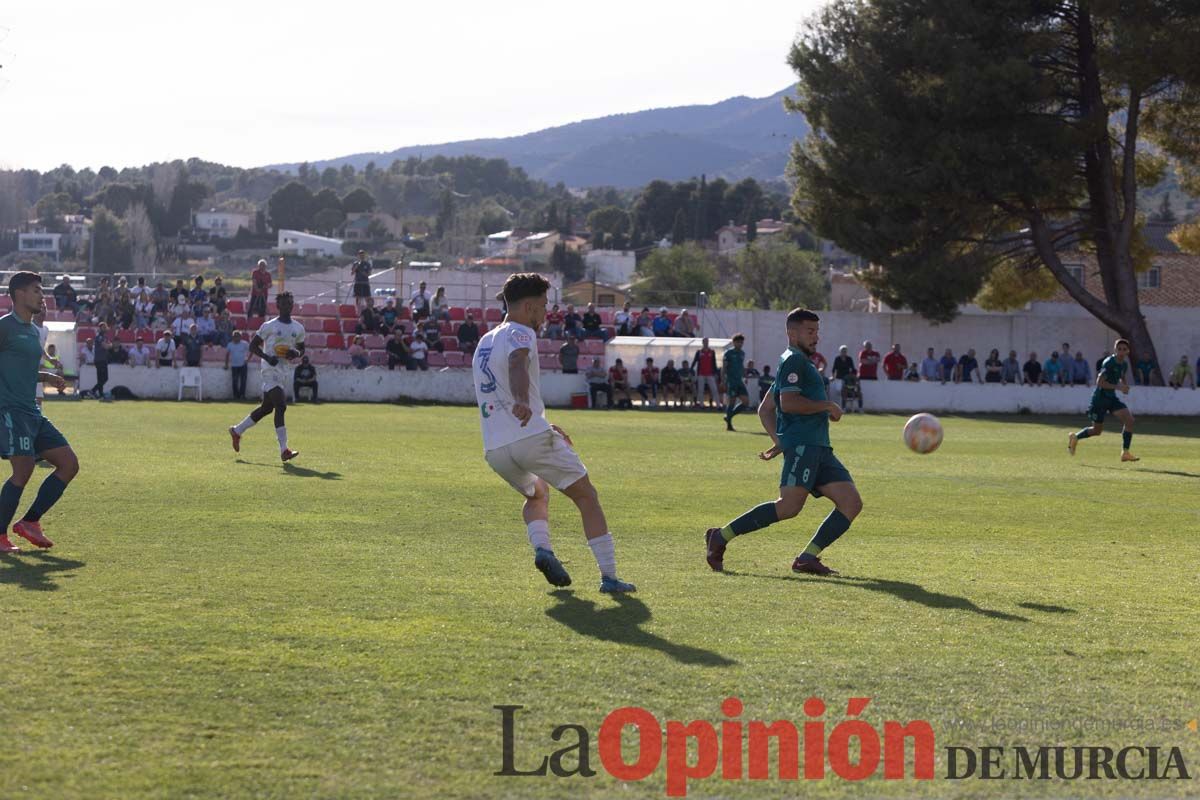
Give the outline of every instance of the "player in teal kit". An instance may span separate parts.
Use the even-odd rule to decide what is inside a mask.
[[[749,402],[748,393],[744,380],[745,353],[742,348],[744,343],[744,334],[736,333],[732,339],[733,346],[725,352],[723,359],[723,370],[726,389],[727,401],[725,420],[727,431],[733,431],[732,420]]]
[[[1131,411],[1116,395],[1117,390],[1128,395],[1129,385],[1126,377],[1130,363],[1130,345],[1126,339],[1117,339],[1114,349],[1115,355],[1107,357],[1101,365],[1087,413],[1092,425],[1077,432],[1069,434],[1068,441],[1069,454],[1074,455],[1079,440],[1101,435],[1105,418],[1110,413],[1123,423],[1123,432],[1121,462],[1131,462],[1140,460],[1129,451],[1133,433],[1134,418]]]
[[[726,546],[734,538],[798,515],[810,495],[829,498],[836,506],[819,527],[806,549],[792,563],[793,572],[821,575],[837,574],[819,560],[821,553],[846,532],[862,508],[862,501],[849,473],[833,453],[828,434],[828,422],[841,419],[843,409],[827,398],[822,377],[810,360],[819,339],[819,316],[805,309],[795,309],[788,315],[786,325],[789,348],[782,355],[774,386],[759,407],[760,420],[775,445],[759,455],[762,460],[770,460],[782,454],[784,459],[778,499],[754,507],[722,528],[711,528],[706,532],[707,562],[713,570],[722,571]]]
[[[37,384],[44,381],[62,390],[66,384],[62,376],[38,370],[44,353],[39,332],[31,317],[45,310],[40,274],[19,271],[9,279],[8,292],[13,301],[13,312],[0,318],[0,456],[10,461],[13,474],[0,490],[0,553],[20,552],[7,536],[26,485],[33,474],[36,458],[40,457],[52,465],[55,471],[41,484],[36,498],[24,515],[11,530],[39,548],[51,548],[53,544],[42,532],[40,519],[56,503],[78,471],[78,460],[64,437],[42,413],[35,399]]]

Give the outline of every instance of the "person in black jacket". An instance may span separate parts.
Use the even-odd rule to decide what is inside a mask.
[[[318,402],[318,385],[316,368],[310,363],[308,356],[302,356],[300,365],[294,370],[293,387],[293,394],[294,402],[300,402],[300,389],[305,388],[310,389],[313,404]]]

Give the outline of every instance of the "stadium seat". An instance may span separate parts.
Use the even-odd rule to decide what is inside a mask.
[[[354,319],[342,319],[342,333],[346,333],[350,334],[354,334],[359,323]]]
[[[332,360],[330,351],[323,348],[319,348],[306,353],[310,356],[310,363],[320,366],[332,364]]]
[[[449,308],[449,316],[451,321],[461,321],[465,319],[465,308],[456,306]]]
[[[224,363],[226,352],[224,348],[210,345],[203,348],[202,358],[202,362]]]
[[[323,317],[338,317],[338,304],[332,304],[322,303],[318,305],[318,316]]]
[[[613,338],[616,334],[616,327],[611,325],[602,326],[602,328],[607,334],[609,339]]]
[[[335,366],[346,367],[350,366],[351,360],[349,353],[344,350],[331,350],[330,353],[330,363]]]
[[[454,367],[461,367],[467,364],[466,355],[461,352],[455,351],[453,352],[447,352],[445,355],[447,366]]]
[[[246,309],[246,302],[242,300],[228,300],[226,308],[232,314],[243,314]]]
[[[381,349],[385,346],[385,340],[383,336],[375,334],[372,334],[364,336],[364,345],[370,350]]]
[[[537,339],[537,349],[540,354],[549,354],[556,353],[560,346],[555,340],[541,339]]]
[[[601,319],[601,323],[604,325],[609,325],[613,323],[613,311],[610,309],[602,309],[597,311]]]
[[[555,371],[561,368],[557,355],[539,355],[539,365],[540,369],[548,371]]]
[[[387,362],[387,353],[382,350],[373,350],[368,353],[369,363],[373,366],[386,366]]]
[[[488,308],[484,313],[484,320],[490,323],[499,323],[503,321],[504,315],[502,310],[498,308]]]
[[[341,325],[339,320],[335,318],[324,319],[322,323],[322,330],[326,333],[341,333]]]
[[[430,367],[442,367],[446,366],[446,360],[444,355],[435,351],[428,353],[428,358],[427,362]]]
[[[457,337],[451,336],[444,336],[440,338],[445,351],[460,351],[460,345]]]
[[[399,319],[409,321],[412,319],[412,311],[409,306],[405,305],[405,306],[400,307],[398,317]]]
[[[131,329],[119,329],[117,333],[117,340],[124,344],[132,344],[135,340],[135,331]]]
[[[267,308],[268,316],[273,317],[278,315],[278,309],[275,301],[271,300],[268,304]]]
[[[581,344],[581,354],[592,355],[603,355],[605,351],[605,346],[604,342],[598,339],[586,339]]]
[[[238,315],[240,316],[231,316],[231,320],[234,326],[235,330],[246,330],[248,322],[248,318],[245,316]]]
[[[358,316],[357,308],[353,305],[349,304],[343,304],[338,306],[338,315],[343,318],[349,318],[356,319]]]
[[[305,338],[305,344],[306,348],[321,348],[325,346],[327,338],[326,334],[322,333],[306,333]]]
[[[46,307],[47,311],[53,311],[57,310],[56,302],[52,295],[45,295],[44,300]]]
[[[78,342],[83,342],[90,338],[94,337],[95,333],[95,329],[88,327],[80,327],[76,329],[76,337]]]
[[[306,317],[315,317],[319,315],[319,308],[318,304],[307,303],[299,305],[297,310],[297,314]]]
[[[343,349],[345,346],[345,341],[343,336],[339,333],[332,333],[327,336],[325,343],[325,347],[333,349]]]

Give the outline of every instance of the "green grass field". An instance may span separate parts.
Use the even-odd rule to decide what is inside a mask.
[[[1,798],[321,798],[664,797],[664,766],[643,782],[622,784],[602,771],[595,737],[607,712],[625,705],[643,706],[660,720],[721,720],[720,703],[731,694],[745,702],[744,720],[805,720],[802,703],[813,694],[827,701],[826,728],[841,722],[848,697],[874,698],[862,717],[880,731],[884,720],[929,720],[937,735],[936,781],[890,781],[692,781],[690,797],[1063,797],[1196,797],[1195,781],[945,781],[947,745],[1178,745],[1193,776],[1200,770],[1200,736],[1184,726],[1200,713],[1196,661],[1200,608],[1195,582],[1200,558],[1200,422],[1141,420],[1134,445],[1140,464],[1119,465],[1119,434],[1084,442],[1073,461],[1065,451],[1066,432],[1083,419],[946,418],[946,443],[930,457],[910,454],[899,443],[902,416],[851,416],[833,427],[834,446],[860,486],[866,509],[850,532],[825,555],[840,579],[799,578],[788,568],[830,506],[814,500],[799,518],[734,541],[725,559],[730,574],[712,574],[703,561],[702,532],[773,496],[780,464],[757,462],[762,435],[723,433],[719,416],[646,412],[557,412],[550,415],[573,435],[606,506],[622,576],[638,584],[637,596],[620,602],[598,594],[595,566],[572,506],[559,496],[551,504],[552,537],[576,584],[555,593],[533,568],[516,497],[484,464],[474,409],[346,405],[292,408],[288,420],[297,466],[282,469],[269,424],[250,431],[237,458],[224,431],[248,409],[230,404],[56,403],[47,412],[80,453],[83,472],[44,522],[55,549],[0,558],[0,599],[4,603]],[[517,767],[528,769],[557,747],[549,734],[557,724],[578,723],[590,732],[592,778],[501,777],[500,704],[518,704]],[[1166,730],[1120,729],[1141,720],[1159,720]]]

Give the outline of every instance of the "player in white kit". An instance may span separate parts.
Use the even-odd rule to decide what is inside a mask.
[[[285,421],[287,403],[286,382],[291,371],[289,364],[303,355],[305,330],[301,324],[291,319],[295,299],[290,292],[280,292],[276,299],[279,316],[263,324],[252,339],[249,352],[261,358],[262,404],[236,425],[229,428],[234,452],[240,452],[240,441],[243,434],[268,414],[274,412],[274,423],[282,461],[287,462],[298,456],[300,452],[289,449]]]
[[[511,274],[498,298],[504,300],[507,310],[505,321],[482,336],[473,357],[473,378],[480,415],[486,462],[525,498],[523,514],[529,540],[535,551],[535,565],[553,586],[570,586],[571,578],[551,549],[548,521],[549,488],[553,486],[572,500],[581,513],[585,535],[601,572],[600,592],[613,594],[636,591],[636,587],[617,578],[613,540],[595,490],[567,434],[547,421],[540,391],[536,332],[545,319],[549,281],[535,273]]]

